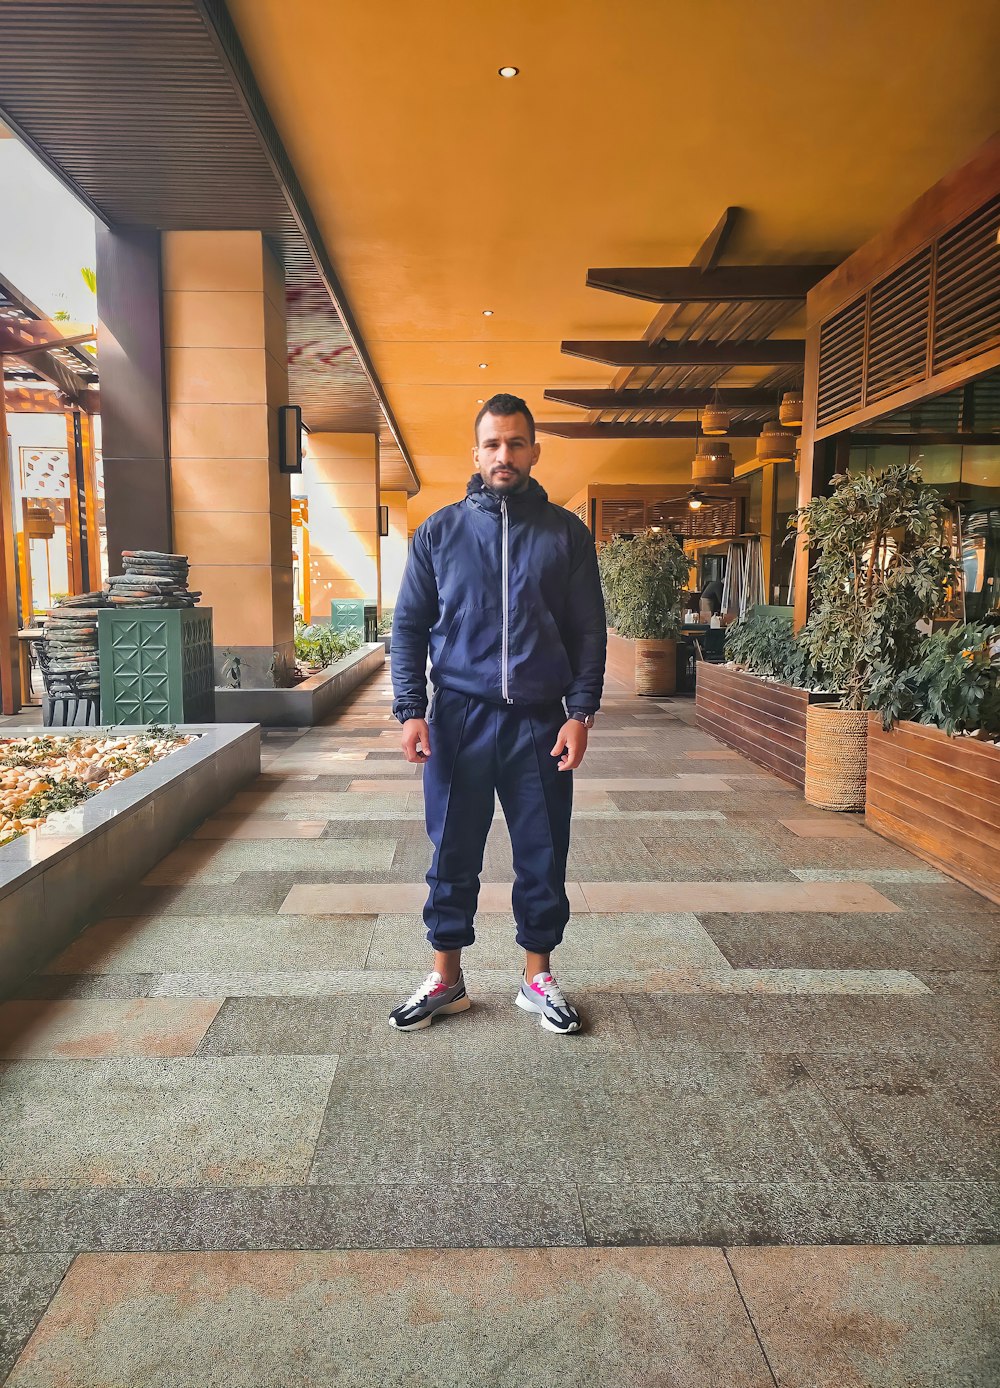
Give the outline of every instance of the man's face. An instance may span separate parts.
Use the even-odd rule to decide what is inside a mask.
[[[523,414],[497,415],[487,413],[480,421],[478,429],[478,442],[473,451],[473,459],[485,485],[499,493],[519,492],[527,485],[531,470],[540,456],[540,444],[530,442],[528,422]]]

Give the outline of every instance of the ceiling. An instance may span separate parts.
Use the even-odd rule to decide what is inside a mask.
[[[554,0],[434,0],[332,5],[323,0],[228,0],[261,90],[302,183],[421,478],[422,490],[409,504],[414,521],[455,497],[467,471],[476,400],[502,388],[524,395],[539,418],[585,419],[583,412],[542,402],[546,386],[608,386],[613,370],[560,354],[561,338],[640,337],[655,306],[584,287],[589,266],[687,265],[728,204],[746,209],[726,256],[728,262],[836,261],[854,249],[990,135],[997,124],[995,74],[1000,45],[1000,11],[977,0],[951,0],[944,23],[938,0],[873,0],[847,11],[833,0]],[[683,476],[691,447],[664,441],[576,442],[546,437],[537,476],[560,502],[588,481],[653,481]],[[522,69],[513,81],[496,75],[504,63]]]

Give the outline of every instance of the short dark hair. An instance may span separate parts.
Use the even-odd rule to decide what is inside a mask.
[[[483,417],[487,414],[506,416],[521,414],[526,418],[531,444],[535,443],[535,425],[532,413],[524,400],[510,393],[498,393],[486,401],[476,416],[474,428],[476,442],[478,443],[478,428]]]

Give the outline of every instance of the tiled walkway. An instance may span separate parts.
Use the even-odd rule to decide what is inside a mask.
[[[419,917],[428,858],[418,776],[399,756],[384,674],[322,729],[267,735],[264,775],[150,874],[0,1014],[0,1379],[15,1388],[270,1388],[280,1385],[761,1388],[972,1388],[997,1383],[996,1227],[995,1005],[997,910],[848,819],[809,810],[796,792],[696,730],[690,702],[653,704],[613,692],[577,781],[571,888],[576,913],[557,967],[590,1024],[579,1038],[552,1037],[512,1005],[518,965],[509,910],[510,848],[501,818],[488,843],[479,941],[466,969],[475,1009],[412,1036],[390,1031],[386,1012],[420,980],[428,960]]]

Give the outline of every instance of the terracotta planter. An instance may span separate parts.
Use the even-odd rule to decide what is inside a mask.
[[[808,803],[827,810],[849,812],[863,812],[865,805],[868,723],[868,713],[814,704],[807,711],[806,729],[805,798]]]
[[[676,674],[677,644],[675,639],[655,640],[643,640],[637,639],[633,642],[635,649],[635,691],[637,695],[650,696],[673,695],[676,691]]]
[[[902,722],[885,732],[877,714],[869,721],[866,824],[881,835],[902,846],[996,902],[1000,902],[1000,745],[968,737],[952,737],[929,725]]]

